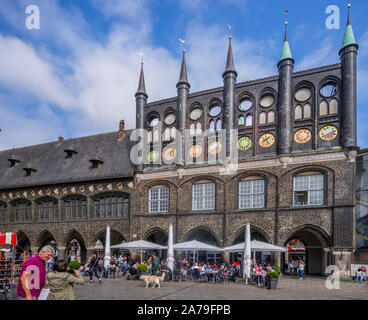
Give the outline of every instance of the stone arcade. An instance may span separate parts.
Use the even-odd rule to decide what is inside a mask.
[[[142,153],[146,163],[135,165],[131,162],[129,155],[136,142],[130,140],[132,130],[125,130],[123,121],[120,122],[119,131],[55,142],[0,152],[0,231],[16,231],[21,247],[35,251],[47,243],[54,243],[61,257],[69,251],[72,243],[77,243],[83,262],[94,251],[97,242],[104,242],[106,226],[111,225],[111,244],[143,239],[166,245],[170,222],[174,227],[174,241],[178,242],[195,239],[219,246],[229,246],[244,240],[245,225],[250,222],[252,238],[283,246],[295,240],[305,248],[306,272],[312,274],[324,274],[326,265],[337,264],[347,277],[355,247],[355,160],[358,150],[356,120],[356,59],[358,50],[349,17],[343,44],[340,51],[340,63],[293,73],[294,63],[286,33],[276,76],[238,83],[230,37],[226,66],[223,76],[224,86],[190,94],[184,51],[176,97],[148,103],[142,63],[139,85],[136,95],[136,128],[148,130],[146,146]],[[209,164],[208,157],[225,151],[228,157],[233,139],[238,150],[238,171],[224,176],[222,163]],[[182,135],[186,129],[193,138],[193,144],[178,144],[185,159],[184,163],[166,165],[163,160],[174,160],[178,151],[172,143],[178,130]],[[273,262],[282,266],[288,255],[272,255]],[[226,143],[222,144],[217,139],[221,129],[226,130]],[[235,128],[239,135],[234,138],[229,133]],[[203,130],[210,130],[211,134],[203,137]],[[225,261],[234,258],[224,254]]]

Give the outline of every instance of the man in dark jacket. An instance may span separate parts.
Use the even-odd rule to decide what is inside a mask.
[[[152,262],[151,260],[152,266],[152,275],[154,275],[158,276],[159,269],[160,263],[159,258],[157,257],[155,252],[153,252],[151,256],[152,260],[151,258]]]

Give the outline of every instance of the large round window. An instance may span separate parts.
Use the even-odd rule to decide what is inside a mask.
[[[196,108],[192,110],[190,114],[190,118],[193,120],[199,120],[197,119],[201,118],[202,114],[202,109],[198,108]]]
[[[334,96],[337,92],[338,91],[338,87],[336,83],[328,83],[321,87],[320,93],[322,96],[327,98],[330,97]]]
[[[215,117],[219,115],[222,111],[222,109],[219,105],[215,105],[210,108],[210,112],[209,113],[211,117]]]
[[[239,105],[239,110],[242,111],[248,111],[251,107],[252,109],[252,105],[253,105],[250,99],[244,99],[244,101],[243,99]]]
[[[175,114],[173,113],[168,114],[165,118],[165,120],[164,120],[166,125],[171,125],[175,122],[176,118]]]
[[[308,88],[300,88],[295,94],[295,99],[300,102],[302,102],[306,101],[311,97],[312,93],[310,89]]]
[[[273,104],[275,100],[274,96],[270,94],[267,94],[263,95],[263,96],[260,101],[260,105],[265,108],[271,107]]]

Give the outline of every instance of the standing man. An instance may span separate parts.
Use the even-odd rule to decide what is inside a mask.
[[[17,295],[28,300],[37,300],[46,281],[46,275],[45,262],[52,258],[54,256],[55,252],[54,248],[48,244],[47,246],[43,247],[38,255],[34,255],[33,257],[26,260],[22,266],[20,273],[20,279],[18,283],[17,290]]]
[[[98,264],[98,260],[95,253],[94,255],[93,253],[92,259],[90,263],[89,271],[90,281],[89,283],[92,283],[93,281],[93,272],[101,284],[101,280],[98,274],[97,269]]]
[[[152,275],[154,275],[158,276],[160,262],[158,257],[157,257],[155,252],[153,252],[151,256],[152,257],[151,261],[152,259],[151,265],[152,263]]]

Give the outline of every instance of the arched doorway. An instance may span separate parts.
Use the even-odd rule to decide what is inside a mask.
[[[18,231],[16,235],[17,237],[16,253],[16,257],[18,257],[25,252],[27,255],[27,253],[31,253],[31,246],[30,241],[27,235],[22,231]]]
[[[72,230],[68,235],[65,240],[65,255],[68,260],[80,260],[81,263],[84,264],[87,262],[87,249],[83,238],[80,234],[80,233],[75,230]]]
[[[217,247],[222,247],[219,240],[213,231],[207,228],[203,227],[198,228],[194,229],[187,233],[187,234],[184,238],[183,242],[195,240]],[[220,263],[222,260],[222,254],[218,252],[202,251],[197,251],[195,259],[197,262],[216,263]],[[193,262],[194,256],[194,252],[186,252],[185,255],[186,259]]]
[[[147,233],[144,238],[144,240],[155,243],[160,245],[167,246],[168,244],[168,233],[162,229],[158,228],[155,228]],[[145,256],[147,258],[151,255],[153,251],[155,251],[161,259],[166,259],[167,257],[167,250],[151,250],[147,250]]]
[[[297,261],[304,261],[305,265],[305,273],[313,275],[324,275],[328,260],[327,254],[324,249],[327,245],[328,242],[325,236],[319,231],[309,227],[300,229],[290,234],[284,244],[288,250],[284,255],[284,272],[288,273],[286,265],[290,262],[295,265],[297,265]]]
[[[253,252],[252,255],[252,259],[255,258],[256,262],[256,263],[260,263],[265,264],[271,263],[273,264],[275,260],[275,254],[270,252],[265,251],[263,252],[255,252],[253,257]],[[270,243],[270,242],[267,235],[263,232],[262,231],[251,226],[250,229],[251,237],[251,241],[254,240]],[[240,230],[239,230],[237,235],[234,240],[233,245],[241,243],[244,243],[245,239],[245,231],[246,227],[245,227]],[[242,261],[242,254],[244,253],[238,252],[236,253],[230,253],[230,261]]]
[[[94,243],[95,244],[94,251],[95,255],[103,257],[104,255],[104,250],[106,242],[106,229],[102,230],[95,236]],[[125,237],[119,231],[114,229],[110,229],[110,244],[111,246],[120,244],[124,241],[126,241]],[[119,254],[119,249],[111,249],[111,253],[112,255]]]
[[[39,236],[38,239],[37,244],[38,242],[38,253],[44,246],[49,245],[50,245],[54,248],[55,252],[55,255],[58,256],[59,254],[56,241],[54,237],[48,230],[44,230]]]

